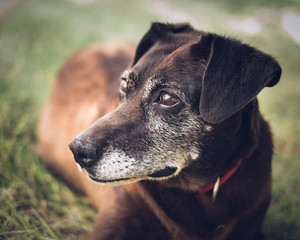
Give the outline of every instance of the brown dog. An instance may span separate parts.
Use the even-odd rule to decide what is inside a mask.
[[[259,113],[256,96],[266,86],[274,86],[280,80],[281,68],[273,58],[249,46],[232,39],[198,31],[186,24],[177,25],[154,23],[140,42],[134,56],[134,45],[119,43],[93,46],[78,53],[65,64],[59,74],[50,99],[43,112],[39,127],[39,139],[41,154],[45,162],[69,183],[86,194],[97,208],[99,213],[91,238],[96,239],[219,239],[262,239],[261,226],[270,201],[272,144],[271,134],[268,125]],[[75,158],[67,148],[69,141],[73,138],[70,146]],[[84,173],[78,171],[75,161]]]

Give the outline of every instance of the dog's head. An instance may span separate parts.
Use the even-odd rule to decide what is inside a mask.
[[[74,154],[75,159],[94,181],[111,184],[118,184],[148,179],[162,180],[167,179],[179,179],[188,181],[187,174],[194,173],[200,180],[226,168],[226,162],[243,142],[247,141],[247,131],[240,128],[251,128],[251,121],[247,121],[248,115],[243,113],[265,86],[274,86],[279,80],[281,73],[281,68],[273,58],[249,46],[234,40],[208,33],[200,32],[185,24],[174,25],[168,24],[154,23],[139,43],[132,67],[124,72],[120,84],[120,104],[114,111],[99,119],[89,128],[71,141],[70,147]]]

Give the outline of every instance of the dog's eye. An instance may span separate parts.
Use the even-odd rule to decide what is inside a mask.
[[[179,102],[177,98],[170,94],[166,92],[163,92],[160,96],[159,103],[166,106],[172,106]]]
[[[120,88],[122,92],[126,92],[127,87],[127,83],[126,80],[121,79],[123,80],[121,80]]]

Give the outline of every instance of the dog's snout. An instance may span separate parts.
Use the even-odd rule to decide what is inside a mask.
[[[72,152],[74,156],[75,161],[82,167],[87,167],[92,165],[97,159],[97,154],[96,147],[92,144],[88,142],[81,141],[76,138],[74,139],[73,139],[69,145],[69,147]]]

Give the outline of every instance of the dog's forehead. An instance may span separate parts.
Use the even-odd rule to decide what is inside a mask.
[[[121,79],[126,81],[127,82],[126,86],[127,92],[131,92],[134,91],[140,79],[139,74],[131,68],[132,69],[126,69],[123,73]]]
[[[192,35],[191,37],[180,38],[176,38],[172,39],[168,42],[164,41],[157,41],[153,47],[147,52],[144,55],[132,68],[128,69],[123,73],[122,78],[127,80],[127,90],[130,92],[134,91],[139,85],[147,83],[154,87],[155,84],[163,84],[166,79],[172,79],[174,84],[178,80],[183,80],[190,77],[190,73],[194,74],[196,66],[192,63],[191,58],[190,50],[192,45],[198,43],[201,39],[201,35],[200,34],[196,35]]]

